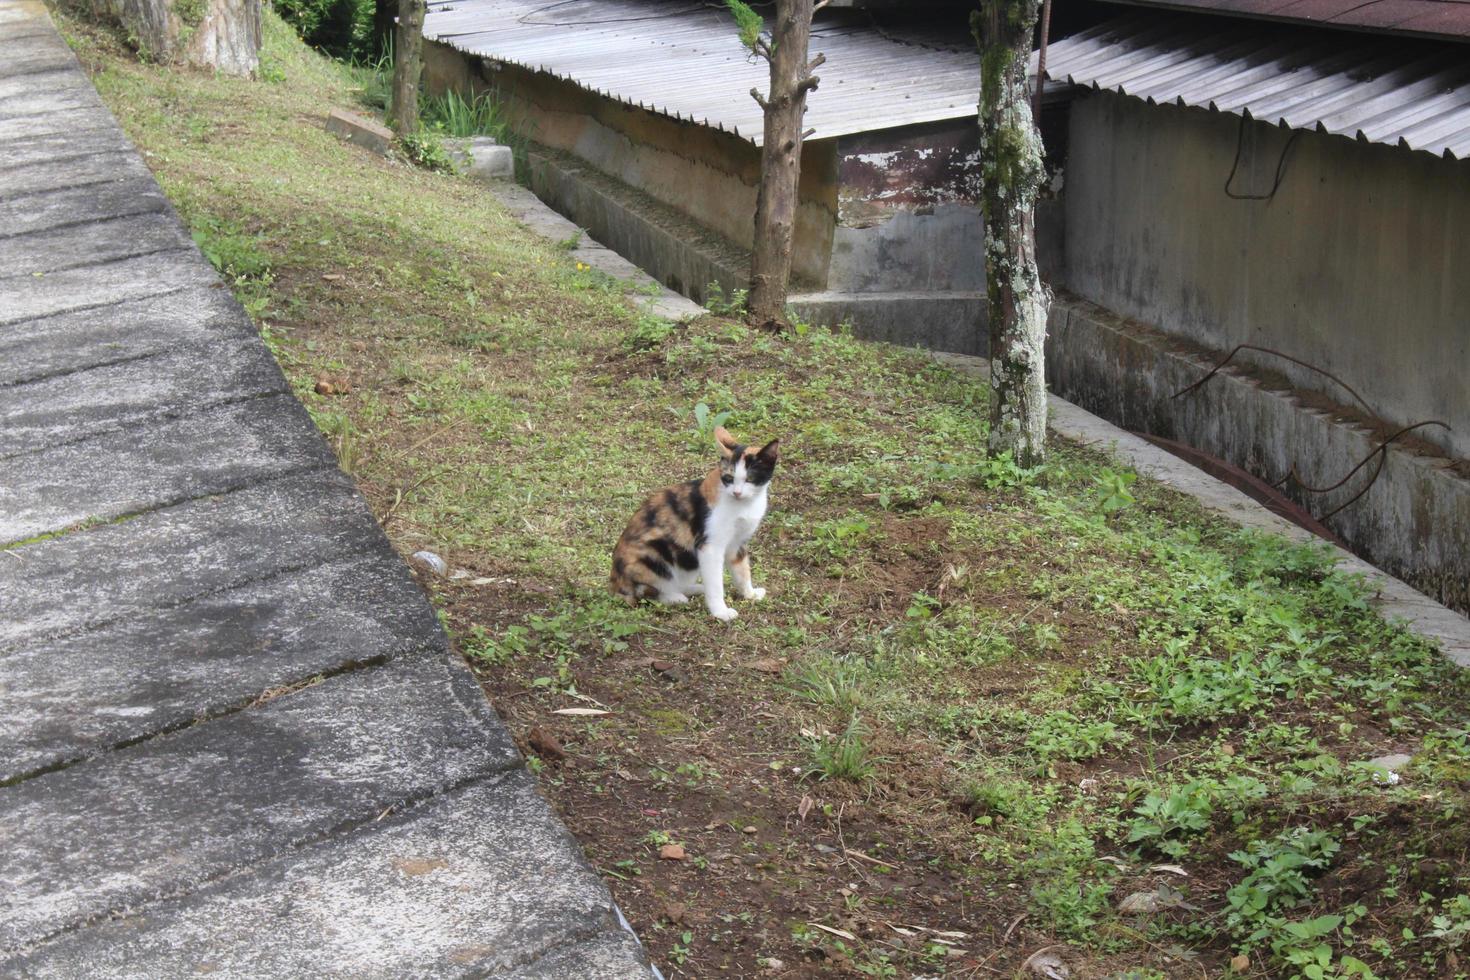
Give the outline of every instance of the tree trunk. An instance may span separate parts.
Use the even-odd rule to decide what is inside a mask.
[[[760,325],[783,324],[791,269],[795,219],[796,215],[806,93],[816,88],[820,80],[810,73],[825,60],[821,55],[809,64],[807,58],[814,0],[778,0],[775,25],[766,55],[770,66],[770,91],[764,99],[753,89],[751,94],[763,106],[764,122],[761,174],[756,213],[748,311],[750,321]]]
[[[425,0],[399,0],[399,20],[395,46],[395,60],[390,121],[396,132],[401,136],[418,132],[418,96],[422,65],[422,35],[426,9]]]
[[[183,63],[211,68],[222,73],[243,76],[252,74],[257,69],[261,37],[260,0],[93,0],[93,14],[119,22],[142,55],[161,63]]]
[[[981,8],[972,17],[982,65],[980,104],[982,195],[985,220],[991,378],[989,451],[992,456],[1009,451],[1019,466],[1033,466],[1043,462],[1047,404],[1044,374],[1044,349],[1050,294],[1040,280],[1035,258],[1034,205],[1045,177],[1042,143],[1032,117],[1026,85],[1032,35],[1037,19],[1039,0],[982,0]]]

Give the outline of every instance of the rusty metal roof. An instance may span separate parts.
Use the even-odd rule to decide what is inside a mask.
[[[1226,26],[1186,15],[1153,13],[1107,22],[1049,46],[1047,77],[1090,88],[1113,91],[1155,103],[1208,108],[1292,128],[1336,134],[1462,159],[1470,158],[1470,58],[1462,45],[1397,39],[1369,38],[1299,29],[1242,24]]]
[[[1465,0],[1120,0],[1133,4],[1311,24],[1386,33],[1470,40],[1470,3]]]
[[[468,53],[554,75],[616,101],[732,133],[757,145],[762,142],[762,115],[749,90],[768,88],[767,65],[753,61],[740,43],[730,14],[717,5],[679,0],[438,0],[430,3],[423,35]],[[809,52],[826,54],[827,63],[817,70],[821,87],[809,95],[805,122],[818,139],[919,123],[975,117],[979,83],[979,56],[973,51],[908,43],[876,28],[866,16],[831,10],[815,25]]]

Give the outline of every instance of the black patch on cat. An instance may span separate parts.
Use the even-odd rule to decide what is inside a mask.
[[[668,579],[672,578],[671,570],[667,564],[656,558],[645,555],[639,559],[652,573],[661,578]]]
[[[675,562],[675,549],[666,538],[654,538],[647,543],[656,551],[665,562],[671,563]]]
[[[676,564],[682,569],[686,571],[694,571],[698,569],[699,565],[699,561],[697,555],[692,551],[680,548],[676,550],[675,559]]]
[[[665,492],[664,499],[664,503],[681,521],[688,522],[690,518],[690,512],[679,495],[673,488]]]
[[[621,556],[615,554],[613,558],[613,570],[616,575],[620,577],[624,575],[626,568],[626,564],[624,560]]]
[[[775,464],[760,455],[753,455],[745,458],[747,480],[752,484],[758,486],[768,483],[772,479]]]
[[[702,546],[705,541],[707,520],[709,512],[709,506],[704,497],[701,488],[702,481],[694,480],[687,483],[689,511],[680,511],[681,517],[685,517],[693,531],[696,548]]]

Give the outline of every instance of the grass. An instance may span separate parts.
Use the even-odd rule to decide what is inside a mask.
[[[1372,614],[1361,584],[1334,572],[1321,552],[1231,528],[1101,455],[1059,442],[1042,471],[984,459],[986,389],[916,354],[817,329],[776,338],[717,315],[677,328],[634,313],[623,288],[519,227],[473,183],[373,158],[323,132],[324,112],[355,99],[350,74],[304,50],[268,12],[265,52],[284,83],[250,82],[137,64],[110,36],[68,22],[79,55],[202,244],[223,271],[401,552],[434,549],[471,577],[427,581],[433,599],[517,736],[537,726],[559,738],[572,761],[538,760],[543,786],[664,966],[684,976],[784,969],[881,976],[1016,970],[1031,952],[1053,945],[1077,976],[1455,976],[1470,929],[1468,683],[1421,642]],[[727,628],[699,609],[626,608],[604,592],[609,548],[644,492],[707,468],[717,419],[748,439],[783,438],[772,511],[753,546],[756,574],[771,596]],[[690,861],[661,861],[642,840],[655,829],[689,848]],[[612,713],[573,721],[549,712],[592,699]],[[1393,777],[1367,761],[1392,751],[1413,756]]]

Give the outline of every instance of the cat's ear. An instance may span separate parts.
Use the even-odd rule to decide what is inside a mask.
[[[726,458],[732,457],[734,452],[740,445],[728,431],[722,426],[718,426],[713,432],[716,441],[720,448],[722,456]]]
[[[757,455],[773,466],[777,461],[779,454],[779,438],[773,440],[760,449]]]

